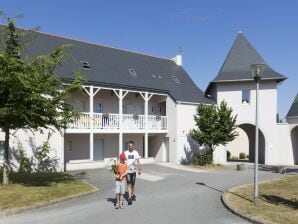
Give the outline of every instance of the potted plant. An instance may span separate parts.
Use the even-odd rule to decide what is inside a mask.
[[[139,119],[139,115],[138,114],[134,114],[133,117],[134,120],[138,120]]]

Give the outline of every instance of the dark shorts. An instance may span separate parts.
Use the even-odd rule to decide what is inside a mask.
[[[135,184],[136,177],[136,173],[128,173],[126,176],[127,185],[128,184],[130,184],[134,186]]]

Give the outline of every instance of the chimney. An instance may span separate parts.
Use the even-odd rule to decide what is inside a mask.
[[[182,66],[182,55],[183,53],[181,47],[179,51],[179,53],[174,57],[170,59],[173,60],[177,65]]]

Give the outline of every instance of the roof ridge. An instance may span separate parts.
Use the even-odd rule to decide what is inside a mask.
[[[155,58],[169,61],[173,61],[174,62],[171,58],[166,58],[155,56],[148,54],[143,53],[131,50],[123,49],[106,45],[100,44],[93,42],[89,41],[81,40],[75,38],[63,36],[62,35],[45,32],[41,31],[37,31],[33,30],[32,32],[34,32],[44,34],[50,36],[61,38],[68,40],[76,41],[78,42],[85,43],[102,47],[110,48],[113,49],[127,52],[141,55]],[[20,29],[27,30],[25,31],[30,31],[30,29],[18,26],[17,28]],[[5,25],[0,23],[0,25],[7,26]]]

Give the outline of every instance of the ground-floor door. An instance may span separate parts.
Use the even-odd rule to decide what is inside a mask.
[[[94,142],[94,153],[93,157],[94,155],[94,160],[104,160],[104,140],[102,139],[95,139]]]

